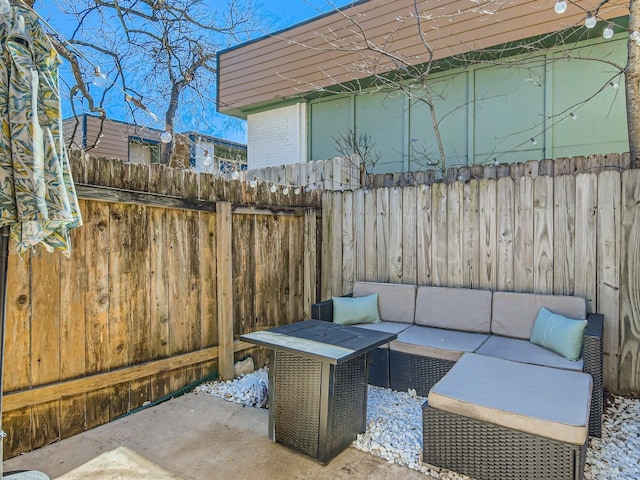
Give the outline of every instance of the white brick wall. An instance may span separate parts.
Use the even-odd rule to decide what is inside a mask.
[[[252,169],[303,162],[307,160],[306,146],[307,136],[307,103],[299,103],[294,105],[254,114],[248,116],[248,168]]]

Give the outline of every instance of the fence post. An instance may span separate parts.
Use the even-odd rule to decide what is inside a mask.
[[[227,202],[216,202],[216,210],[217,244],[216,248],[217,266],[217,279],[218,285],[217,292],[218,340],[219,347],[218,368],[220,376],[223,380],[233,379],[233,365],[234,361],[233,340],[233,332],[234,316],[233,305],[232,252],[232,225],[231,204]]]

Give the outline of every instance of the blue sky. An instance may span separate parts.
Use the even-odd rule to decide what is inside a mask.
[[[264,34],[286,28],[332,10],[337,7],[348,5],[353,2],[343,0],[255,0],[255,4],[258,10],[257,15],[263,16],[271,26]],[[215,112],[215,107],[212,103],[210,112],[207,119],[209,124],[215,124],[217,131],[207,131],[201,132],[235,141],[246,142],[246,133],[245,122],[235,120],[230,128],[228,125],[230,117]],[[55,2],[37,2],[35,6],[37,11],[62,35],[69,34],[75,25],[74,21],[66,21],[56,8]],[[107,116],[115,120],[127,120],[121,104],[107,105]],[[72,110],[63,97],[63,117],[66,118],[72,115]],[[225,0],[207,0],[213,6],[218,10]],[[60,72],[63,78],[65,77],[65,66]],[[149,126],[155,128],[161,128],[154,124]],[[153,112],[161,116],[162,111]],[[258,33],[255,37],[262,36]],[[144,119],[144,114],[139,117]]]

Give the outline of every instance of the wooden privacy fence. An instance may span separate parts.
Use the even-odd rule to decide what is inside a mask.
[[[586,159],[536,162],[520,169],[493,167],[486,171],[491,178],[472,178],[424,185],[323,193],[321,295],[323,299],[350,292],[354,281],[361,280],[446,286],[460,286],[484,289],[579,295],[587,298],[589,311],[603,313],[605,317],[604,345],[605,387],[613,392],[640,393],[640,169],[627,169],[626,159],[614,155],[616,163],[600,160]]]
[[[5,459],[94,427],[177,390],[217,370],[227,377],[232,373],[234,356],[244,355],[251,346],[233,340],[243,333],[310,317],[310,305],[316,300],[317,212],[321,201],[317,193],[272,194],[263,183],[254,189],[236,182],[158,166],[127,165],[119,161],[89,160],[76,152],[71,158],[85,225],[73,231],[73,250],[70,258],[37,249],[18,259],[13,243],[9,257],[3,411],[3,428],[7,433],[4,451]]]

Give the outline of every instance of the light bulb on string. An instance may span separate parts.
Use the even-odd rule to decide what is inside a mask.
[[[590,12],[588,12],[584,24],[587,29],[590,29],[595,27],[597,23],[597,18]]]
[[[603,34],[603,38],[608,40],[612,38],[614,34],[613,26],[614,26],[612,22],[609,22],[606,28],[604,29]]]
[[[558,0],[555,5],[554,8],[555,13],[560,14],[562,14],[566,12],[568,6],[566,1],[562,0]]]
[[[636,30],[637,31],[633,31],[629,36],[630,40],[635,41],[637,41],[636,42],[640,40],[640,32]]]
[[[96,87],[101,88],[103,88],[110,84],[110,80],[101,72],[99,66],[95,66],[94,69],[94,74],[93,83]]]
[[[569,116],[570,116],[572,120],[577,120],[578,116],[577,118],[577,115],[572,112],[570,112]]]
[[[250,181],[249,184],[251,188],[256,188],[257,186],[257,181],[254,179]]]
[[[609,81],[609,85],[613,88],[617,90],[618,88],[619,90],[619,84],[615,82],[611,81],[610,83]]]
[[[238,180],[240,176],[239,172],[236,170],[234,170],[231,175],[231,178],[234,180]]]
[[[301,193],[301,189],[298,187],[297,186],[294,190],[294,192],[297,196],[298,195]]]
[[[282,191],[282,192],[284,195],[288,195],[289,193],[289,188],[285,186]]]
[[[531,141],[532,145],[536,146],[537,145],[537,141],[534,136],[533,138],[532,136]]]
[[[205,151],[204,153],[203,162],[202,162],[204,166],[210,166],[212,163],[212,158],[208,151]]]
[[[167,144],[167,143],[171,142],[172,138],[171,132],[165,131],[160,135],[160,138],[161,142]]]
[[[277,187],[276,185],[272,185],[270,188],[270,192],[272,193],[276,193],[277,191]]]

